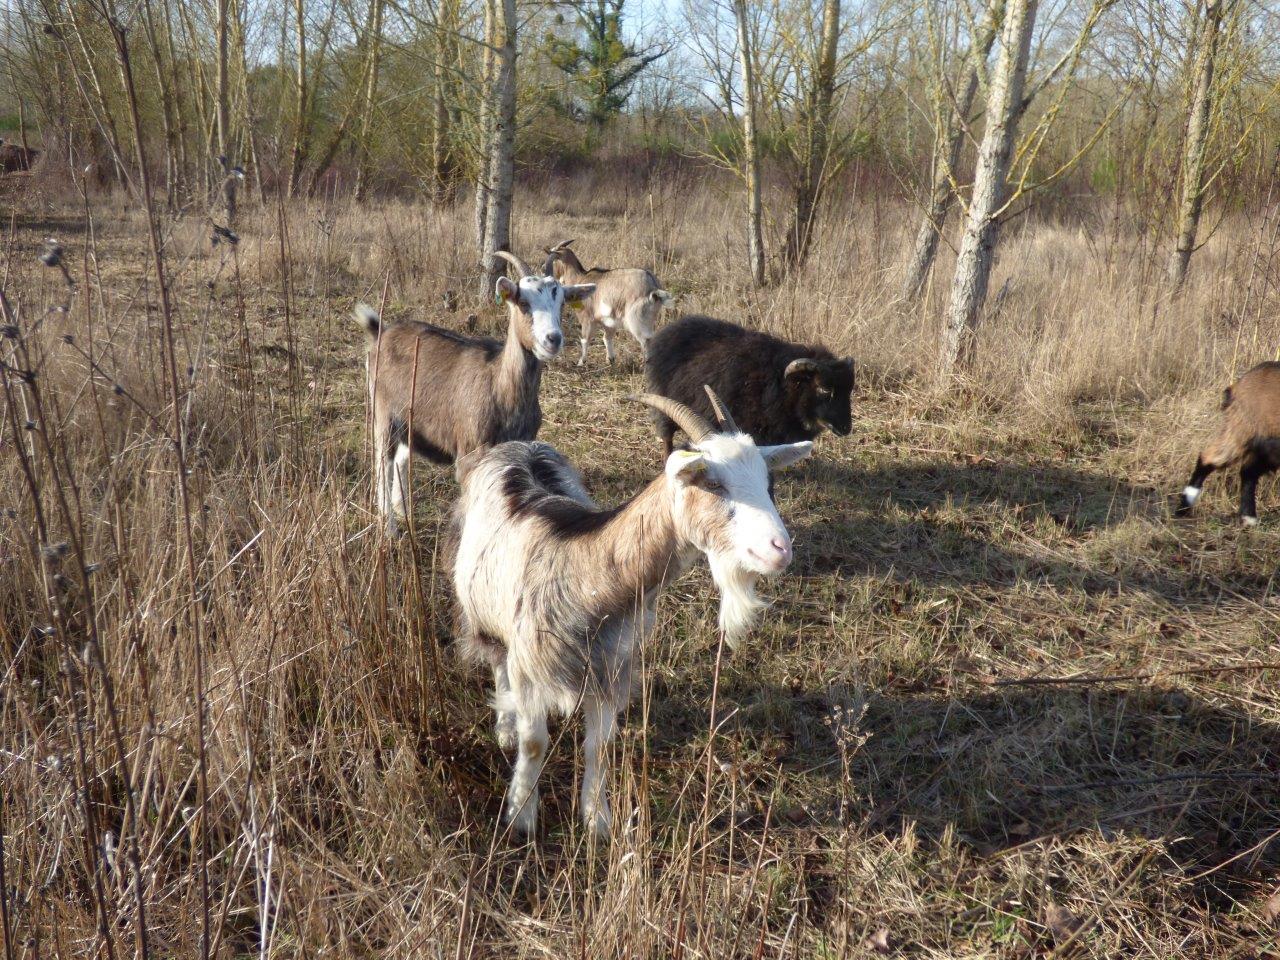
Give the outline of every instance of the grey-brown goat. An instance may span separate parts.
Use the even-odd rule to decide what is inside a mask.
[[[563,240],[546,250],[554,275],[563,283],[579,284],[590,283],[596,285],[596,291],[583,306],[582,319],[581,354],[577,365],[585,365],[588,347],[597,323],[602,326],[607,362],[612,363],[615,357],[613,338],[619,320],[640,346],[643,357],[648,342],[653,336],[663,308],[673,305],[674,298],[659,282],[652,272],[639,268],[585,268],[570,246],[575,240]]]
[[[594,285],[564,285],[549,275],[550,259],[538,276],[520,259],[505,251],[497,252],[520,272],[518,282],[502,276],[496,284],[496,298],[508,306],[508,329],[505,341],[466,336],[428,323],[406,322],[384,326],[377,312],[362,303],[355,309],[356,318],[370,338],[367,366],[373,421],[374,479],[379,511],[392,534],[398,533],[408,511],[407,471],[411,452],[445,465],[472,451],[512,440],[534,440],[542,420],[538,396],[542,365],[560,353],[564,340],[560,324],[564,303],[581,301],[593,293]]]

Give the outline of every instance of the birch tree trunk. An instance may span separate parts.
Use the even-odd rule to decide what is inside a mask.
[[[217,0],[216,13],[217,70],[216,75],[216,147],[223,173],[222,189],[228,229],[233,226],[236,214],[238,178],[229,172],[237,163],[232,154],[231,141],[229,55],[229,0]]]
[[[264,200],[263,168],[259,153],[257,132],[258,122],[257,106],[253,93],[251,82],[244,22],[237,18],[237,50],[239,59],[240,87],[240,94],[243,100],[244,129],[245,133],[242,149],[247,149],[250,166],[253,172],[256,193],[260,203]]]
[[[516,109],[516,64],[517,54],[516,41],[517,19],[515,0],[502,0],[501,42],[497,48],[492,110],[494,127],[491,147],[490,186],[487,202],[482,279],[483,296],[492,296],[495,283],[506,267],[494,254],[494,250],[510,248],[510,226],[513,200]]]
[[[944,326],[940,368],[945,376],[972,360],[973,342],[979,315],[986,299],[999,231],[999,217],[1008,197],[1008,174],[1019,121],[1025,109],[1023,97],[1032,34],[1037,13],[1037,0],[1009,0],[1001,36],[1001,48],[990,87],[986,113],[986,125],[979,152],[972,197],[959,254]]]
[[[366,30],[369,45],[368,58],[368,72],[357,147],[359,153],[354,194],[355,201],[360,202],[364,200],[367,189],[369,158],[369,137],[371,120],[376,104],[380,62],[383,9],[383,0],[370,0],[369,24]]]
[[[1186,128],[1182,166],[1181,194],[1176,245],[1169,263],[1168,278],[1175,290],[1179,289],[1185,280],[1191,257],[1195,249],[1204,196],[1205,157],[1212,113],[1214,80],[1223,12],[1223,0],[1206,0],[1194,69],[1195,79]]]
[[[474,219],[478,256],[482,265],[486,262],[488,217],[488,208],[493,167],[494,139],[493,119],[495,115],[493,104],[495,85],[494,75],[496,31],[496,0],[485,0],[484,11],[484,35],[478,118],[479,144],[480,156],[477,164]],[[487,299],[489,292],[483,291],[482,298]]]
[[[459,23],[458,0],[442,0],[440,7],[440,24],[437,33],[437,43],[433,90],[431,159],[433,200],[438,203],[445,202],[453,178],[450,142],[452,73],[457,59],[458,47],[456,40]]]
[[[818,51],[800,125],[805,144],[801,171],[794,192],[793,217],[782,260],[788,270],[796,270],[804,264],[810,248],[814,223],[825,184],[826,176],[835,85],[836,58],[840,30],[841,0],[824,0],[822,25]]]
[[[152,9],[149,0],[144,0],[142,22],[154,70],[161,108],[160,114],[165,145],[165,159],[166,209],[171,212],[176,211],[180,205],[180,186],[179,155],[176,126],[172,115],[176,101],[169,83],[157,37]]]
[[[172,74],[172,103],[176,127],[177,156],[176,163],[178,174],[177,182],[170,189],[176,191],[180,202],[185,202],[189,194],[190,165],[187,150],[187,143],[189,128],[189,114],[186,108],[186,97],[183,90],[184,84],[178,72],[179,60],[176,53],[174,20],[171,9],[171,4],[166,2],[160,5],[163,14],[165,49],[170,70]]]
[[[962,63],[962,79],[953,104],[944,91],[938,90],[939,118],[940,124],[935,141],[932,164],[932,182],[901,289],[901,298],[915,301],[923,290],[935,260],[938,245],[954,196],[953,177],[963,149],[966,122],[970,119],[979,82],[979,68],[989,57],[1003,13],[1004,0],[991,0],[978,35]],[[939,87],[946,84],[941,75],[938,79]]]
[[[738,44],[743,86],[743,147],[748,219],[748,256],[753,283],[758,287],[765,283],[765,261],[762,231],[762,208],[760,174],[760,154],[756,128],[757,122],[756,108],[757,100],[754,54],[746,0],[735,0],[734,8],[738,31]]]
[[[310,110],[306,79],[307,61],[305,10],[305,0],[295,0],[294,8],[297,28],[294,86],[296,121],[291,155],[288,186],[288,197],[293,198],[296,194],[307,157],[310,128],[309,118]]]

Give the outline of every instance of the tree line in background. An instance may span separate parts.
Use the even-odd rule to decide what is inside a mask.
[[[1280,146],[1280,20],[1277,0],[767,0],[689,0],[655,9],[630,0],[293,0],[285,6],[257,0],[22,0],[2,13],[0,52],[9,92],[0,94],[5,139],[48,153],[44,164],[136,192],[145,172],[172,212],[201,208],[231,230],[242,192],[265,202],[328,193],[410,193],[437,204],[472,197],[481,291],[490,290],[501,265],[493,252],[508,245],[517,166],[549,157],[590,164],[593,154],[648,150],[697,157],[742,178],[745,263],[756,285],[780,282],[803,271],[830,192],[853,164],[874,166],[916,205],[918,223],[902,271],[900,296],[907,303],[922,297],[954,211],[959,239],[938,360],[944,374],[964,369],[984,307],[1002,224],[1038,205],[1059,212],[1100,196],[1144,243],[1167,250],[1165,288],[1176,296],[1196,252],[1230,208],[1272,201]]]

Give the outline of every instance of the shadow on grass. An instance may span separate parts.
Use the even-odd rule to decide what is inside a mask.
[[[53,236],[60,239],[70,236],[77,236],[87,233],[88,225],[83,213],[65,215],[47,214],[35,216],[17,216],[17,229],[27,230]]]
[[[848,464],[817,461],[805,474],[789,478],[778,490],[796,543],[796,561],[789,575],[846,577],[875,576],[932,585],[1010,587],[1041,582],[1094,594],[1138,591],[1184,608],[1220,604],[1224,584],[1209,581],[1195,571],[1184,572],[1141,550],[1125,556],[1109,555],[1106,566],[1084,564],[1043,544],[1045,522],[1063,530],[1069,538],[1084,539],[1133,517],[1166,517],[1167,492],[1057,465],[1005,463],[887,462],[864,471]],[[1271,578],[1268,570],[1236,573],[1227,588],[1245,593],[1266,591]]]
[[[1012,687],[952,696],[872,695],[862,704],[843,690],[820,692],[754,686],[745,674],[723,690],[723,710],[737,709],[724,732],[743,756],[763,756],[755,777],[778,780],[779,796],[801,798],[804,807],[781,812],[783,822],[855,827],[859,833],[896,835],[909,829],[934,842],[951,830],[980,853],[988,854],[1051,838],[1065,840],[1090,831],[1109,841],[1132,835],[1165,841],[1168,855],[1188,874],[1223,868],[1219,879],[1255,877],[1280,865],[1280,727],[1192,697],[1180,690],[1154,687],[1126,690],[1091,687]]]

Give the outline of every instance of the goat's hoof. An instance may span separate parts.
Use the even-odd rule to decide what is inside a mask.
[[[536,801],[529,799],[518,809],[508,814],[507,822],[515,836],[527,839],[532,838],[536,830],[537,812]]]
[[[1259,519],[1255,516],[1242,515],[1240,519],[1243,526],[1247,528],[1256,527],[1259,523]]]

